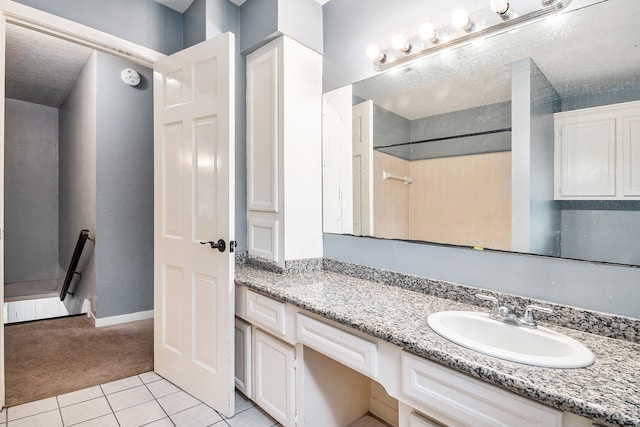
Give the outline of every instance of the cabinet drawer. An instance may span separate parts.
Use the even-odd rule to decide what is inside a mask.
[[[310,347],[372,378],[377,378],[377,371],[378,359],[376,343],[364,339],[322,322],[299,313],[297,313],[297,341]]]
[[[246,293],[246,318],[251,322],[276,335],[286,335],[286,313],[285,304],[268,297],[256,293],[249,290]]]
[[[455,426],[494,427],[500,426],[539,427],[562,427],[562,412],[472,378],[466,375],[408,353],[402,353],[402,393],[422,404],[423,412],[434,419],[445,420],[447,425]]]
[[[438,424],[430,420],[415,412],[412,412],[409,416],[409,427],[442,427],[441,424]]]

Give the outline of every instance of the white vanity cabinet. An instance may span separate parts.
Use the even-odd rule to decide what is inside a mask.
[[[250,256],[260,258],[284,267],[287,260],[322,257],[322,178],[321,174],[322,156],[321,152],[322,88],[322,55],[285,36],[281,36],[247,56],[246,70],[247,82],[246,104],[247,172],[247,216],[248,252]]]
[[[238,348],[246,345],[246,340],[236,341],[236,352],[251,355],[251,379],[252,389],[243,392],[265,411],[285,427],[301,426],[314,427],[341,427],[350,424],[368,412],[371,399],[371,377],[395,375],[391,372],[379,373],[379,347],[375,339],[366,339],[361,333],[351,332],[328,321],[324,321],[291,305],[285,304],[241,286],[236,286],[236,314],[241,322],[248,322],[251,326],[251,348]],[[396,360],[400,349],[391,349]],[[389,358],[388,351],[382,351],[382,359]],[[249,382],[236,377],[236,384]],[[395,347],[385,343],[387,349]],[[243,333],[235,335],[244,339]]]
[[[555,190],[555,200],[640,200],[640,101],[598,107],[564,112],[554,114],[555,140]]]
[[[273,299],[242,286],[236,286],[236,315],[250,324],[251,348],[242,350],[244,354],[250,354],[252,369],[245,384],[253,384],[247,394],[264,410],[284,426],[329,427],[343,427],[357,420],[368,412],[372,412],[394,426],[407,427],[512,427],[595,427],[588,419],[561,411],[510,392],[485,382],[403,350],[399,347],[293,306]],[[386,398],[397,402],[397,409],[391,415],[376,411],[374,403],[374,382],[381,385]],[[241,339],[246,343],[246,335],[240,334]]]

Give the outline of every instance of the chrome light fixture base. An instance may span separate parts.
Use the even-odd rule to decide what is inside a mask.
[[[463,45],[482,38],[515,29],[528,23],[542,19],[552,15],[569,6],[572,0],[546,0],[551,4],[542,9],[509,19],[498,23],[492,26],[474,32],[468,33],[452,40],[433,45],[421,50],[412,49],[405,55],[399,57],[394,60],[387,59],[385,62],[375,61],[373,65],[376,71],[385,71],[396,66],[409,63],[422,58]]]

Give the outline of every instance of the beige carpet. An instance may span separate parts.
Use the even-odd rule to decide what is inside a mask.
[[[93,327],[92,322],[85,315],[19,324],[5,325],[5,359],[6,405],[12,406],[93,386],[153,370],[153,319],[100,328]]]

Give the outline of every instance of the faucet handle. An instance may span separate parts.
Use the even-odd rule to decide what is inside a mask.
[[[495,297],[477,293],[479,294],[475,294],[476,297],[480,299],[492,302],[492,308],[490,313],[490,317],[495,318],[499,317],[499,310],[500,306],[498,301]]]
[[[552,309],[535,305],[527,305],[522,319],[525,324],[529,326],[535,327],[537,324],[534,317],[533,312],[535,310],[546,313],[553,313]]]

